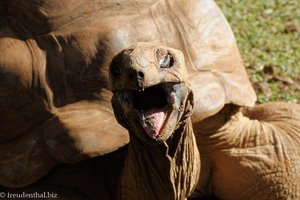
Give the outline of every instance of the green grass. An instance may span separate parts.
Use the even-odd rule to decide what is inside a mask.
[[[234,33],[248,73],[258,96],[259,103],[277,101],[295,102],[300,103],[300,0],[266,0],[262,1],[258,0],[216,0],[230,24]]]

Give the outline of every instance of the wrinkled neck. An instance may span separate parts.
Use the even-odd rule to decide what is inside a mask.
[[[174,132],[172,137],[168,139],[165,143],[157,145],[147,145],[135,139],[132,139],[129,145],[128,154],[125,165],[121,182],[121,199],[128,199],[132,200],[137,199],[144,199],[177,200],[186,199],[192,192],[197,184],[200,170],[200,158],[193,132],[191,120],[187,119],[186,123]]]

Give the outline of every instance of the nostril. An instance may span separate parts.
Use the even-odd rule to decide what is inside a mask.
[[[144,77],[144,73],[140,71],[137,73],[137,77],[140,79],[143,79]]]

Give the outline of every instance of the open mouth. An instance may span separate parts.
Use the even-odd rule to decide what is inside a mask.
[[[148,136],[153,139],[157,139],[161,137],[164,129],[167,125],[170,117],[173,112],[174,108],[179,106],[175,106],[176,102],[176,83],[162,83],[146,88],[145,90],[137,91],[128,90],[123,92],[123,106],[128,116],[132,114],[136,116],[140,125]]]
[[[159,136],[163,128],[169,113],[170,107],[171,102],[169,97],[168,88],[171,86],[168,84],[160,84],[147,88],[143,91],[137,92],[136,90],[133,94],[133,106],[138,112],[139,117],[139,121],[141,125],[147,134],[150,138],[155,139]]]
[[[168,106],[167,96],[165,88],[166,88],[166,85],[164,84],[161,84],[157,85],[147,88],[143,91],[137,92],[136,90],[133,94],[133,104],[136,109],[141,110],[145,110],[143,111],[149,110],[155,108],[163,108],[167,106]]]
[[[115,92],[112,102],[118,121],[126,128],[132,127],[134,133],[143,140],[145,135],[158,142],[167,140],[174,132],[182,115],[185,111],[186,102],[189,97],[189,93],[188,88],[185,83],[166,82],[145,88],[144,90],[138,90],[126,89]]]

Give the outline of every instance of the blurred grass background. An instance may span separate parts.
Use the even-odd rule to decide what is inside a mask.
[[[262,1],[258,0],[215,0],[220,7],[229,22],[234,33],[248,73],[255,89],[257,93],[259,102],[283,101],[300,103],[300,0],[266,0]]]

